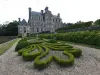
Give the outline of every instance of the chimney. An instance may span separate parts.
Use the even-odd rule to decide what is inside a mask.
[[[42,15],[44,11],[42,9],[41,11]]]
[[[30,7],[28,8],[29,10],[29,22],[31,18],[31,11],[32,11]]]
[[[19,17],[18,20],[19,24],[21,21],[21,19]]]
[[[57,16],[60,17],[60,13],[59,12]]]
[[[45,7],[45,12],[47,12],[49,8],[47,7]]]

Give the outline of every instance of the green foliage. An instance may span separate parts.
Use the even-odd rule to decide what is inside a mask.
[[[22,34],[18,34],[18,38],[22,38]]]
[[[98,19],[93,23],[96,25],[100,26],[100,19]]]
[[[30,50],[33,45],[30,45],[24,48],[20,48],[22,49],[18,50],[18,54],[21,55],[22,55],[23,52]]]
[[[57,41],[53,39],[51,39],[46,42],[50,43],[57,43]]]
[[[39,56],[34,60],[34,64],[35,68],[41,69],[46,68],[48,64],[52,61],[52,56],[51,56],[47,59],[44,61],[40,61],[41,57]]]
[[[37,39],[33,39],[25,38],[23,39],[19,42],[28,41],[26,42],[32,41],[36,41],[34,42],[36,43],[32,43],[29,45],[25,46],[25,47],[20,49],[19,51],[18,49],[18,54],[21,55],[22,55],[23,59],[27,61],[31,61],[34,60],[34,67],[40,69],[46,68],[52,60],[55,60],[59,65],[64,66],[70,66],[74,64],[74,57],[78,57],[81,56],[82,52],[80,49],[74,49],[73,46],[71,46],[65,43],[60,41],[61,42],[56,42],[58,41],[51,39],[48,40],[44,39],[46,40],[41,39],[43,40]],[[51,51],[49,50],[58,51],[56,50],[61,51],[62,51],[63,54],[67,56],[68,57],[63,59],[56,55],[57,54],[52,55],[52,54],[48,56],[49,52]],[[51,38],[53,37],[50,35],[48,35],[52,37]],[[48,37],[46,34],[47,38],[48,38]],[[41,42],[38,41],[43,41]],[[40,42],[38,43],[35,42]],[[44,57],[46,57],[47,55],[47,58]]]
[[[48,35],[50,39],[50,36],[55,36],[57,40],[60,40],[73,42],[78,43],[82,43],[90,45],[100,46],[100,32],[90,31],[84,31],[80,32],[71,32],[65,33],[51,34],[41,34],[40,37],[45,38],[49,39],[48,38]],[[51,39],[52,39],[52,38],[51,37]]]
[[[9,42],[5,45],[6,44],[1,44],[0,47],[0,56],[2,54],[10,48],[13,44],[19,40],[20,39],[15,39]]]
[[[15,51],[17,51],[30,45],[30,43],[28,43],[26,39],[23,39],[19,41],[15,49]]]
[[[42,53],[42,48],[39,46],[37,46],[38,48],[38,52],[34,52],[35,48],[36,50],[36,45],[35,44],[33,48],[30,48],[30,50],[24,51],[22,54],[24,60],[29,61],[33,60]],[[32,53],[32,51],[33,51],[33,52]]]
[[[63,54],[67,55],[69,58],[68,60],[60,59],[58,57],[54,56],[54,58],[58,64],[62,65],[63,66],[72,66],[74,63],[74,56],[71,54],[65,51],[64,52]]]
[[[83,22],[79,21],[79,22],[72,24],[71,25],[67,24],[66,25],[64,28],[60,28],[55,31],[59,32],[65,32],[67,30],[80,28],[83,28],[92,26],[93,21]]]
[[[19,23],[16,21],[12,21],[14,22],[10,22],[10,23],[6,25],[2,25],[2,27],[0,29],[0,36],[17,36],[18,34],[18,27]]]
[[[67,49],[65,49],[65,51],[70,53],[75,57],[80,57],[82,53],[83,52],[79,49],[71,48]]]

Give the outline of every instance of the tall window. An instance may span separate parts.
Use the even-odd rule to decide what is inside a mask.
[[[56,23],[57,21],[59,19],[56,19]]]
[[[37,34],[39,32],[39,28],[37,28]]]
[[[60,23],[60,18],[59,21]]]
[[[26,27],[24,27],[24,33],[26,33]]]
[[[54,18],[53,21],[54,23]]]
[[[20,27],[19,30],[19,32],[22,32],[22,27]]]

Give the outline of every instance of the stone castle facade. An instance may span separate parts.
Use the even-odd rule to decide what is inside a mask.
[[[56,14],[58,15],[53,15],[52,13],[48,8],[47,6],[44,10],[41,10],[41,12],[32,11],[31,7],[30,9],[29,7],[29,19],[27,23],[25,19],[24,18],[21,22],[19,17],[18,33],[21,34],[27,34],[27,33],[31,34],[45,32],[55,32],[55,30],[62,27],[63,26],[62,23],[63,25],[62,20],[60,16],[60,13]]]

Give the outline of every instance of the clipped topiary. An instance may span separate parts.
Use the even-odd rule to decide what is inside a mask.
[[[42,53],[42,48],[40,46],[34,45],[34,47],[32,48],[29,49],[31,50],[26,51],[25,50],[22,54],[24,60],[29,61],[33,60]],[[38,47],[38,52],[34,52],[35,48],[36,50]]]
[[[19,41],[15,49],[15,51],[17,51],[30,45],[30,43],[29,43],[24,39],[23,39]]]
[[[82,55],[82,51],[80,49],[76,48],[71,48],[73,49],[67,49],[66,52],[68,52],[74,55],[74,57],[80,57]]]
[[[18,55],[22,55],[23,52],[30,50],[33,46],[34,45],[30,45],[26,47],[19,50],[18,51]]]
[[[51,39],[46,42],[50,43],[57,43],[57,41],[53,39]]]

